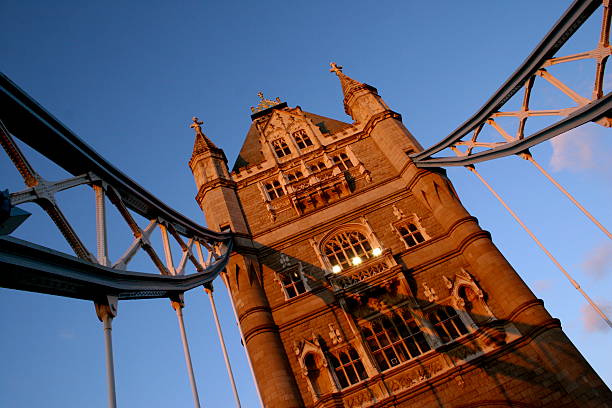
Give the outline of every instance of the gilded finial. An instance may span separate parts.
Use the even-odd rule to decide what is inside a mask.
[[[343,66],[337,65],[335,62],[331,62],[330,65],[331,67],[330,72],[334,72],[337,76],[340,73],[342,73]]]
[[[257,95],[260,99],[259,103],[257,107],[252,107],[250,108],[252,113],[260,112],[261,111],[277,105],[281,103],[280,97],[276,97],[275,100],[270,100],[265,98],[263,92],[259,91]]]
[[[200,120],[196,117],[192,117],[192,122],[193,122],[189,127],[195,130],[196,135],[200,135],[203,136],[202,129],[201,131],[201,126],[204,122]]]

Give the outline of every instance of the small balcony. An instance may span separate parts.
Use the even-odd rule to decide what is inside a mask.
[[[386,272],[400,268],[395,261],[389,249],[379,255],[365,260],[360,264],[339,272],[328,275],[328,279],[333,288],[336,292],[344,291],[348,289],[352,291],[357,291],[368,286],[367,284],[372,283],[385,275]]]

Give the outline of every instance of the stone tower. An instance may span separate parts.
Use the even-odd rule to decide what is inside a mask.
[[[559,320],[552,318],[491,241],[490,234],[465,210],[444,171],[419,170],[408,156],[422,148],[402,123],[400,115],[389,109],[374,87],[353,80],[332,64],[341,84],[346,112],[354,123],[346,123],[287,106],[284,102],[262,98],[258,108],[252,108],[252,123],[232,172],[228,170],[225,154],[203,134],[195,118],[196,139],[190,165],[198,188],[197,199],[211,229],[230,230],[236,234],[235,251],[226,270],[226,277],[262,398],[267,408],[304,407],[611,407],[611,393],[561,330]]]

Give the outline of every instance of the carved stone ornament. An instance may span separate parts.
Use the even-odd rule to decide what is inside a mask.
[[[422,285],[424,289],[424,294],[430,303],[431,302],[435,302],[438,298],[435,289],[429,287],[426,281]]]
[[[331,340],[334,345],[341,343],[343,340],[343,338],[340,331],[339,330],[335,328],[334,324],[330,323],[328,326],[330,331],[329,332],[329,336]]]
[[[400,220],[405,217],[405,216],[401,209],[399,209],[394,203],[393,205],[393,212],[395,216],[398,220]]]
[[[269,108],[277,105],[281,103],[281,101],[279,97],[278,97],[274,100],[270,100],[265,98],[263,92],[259,91],[257,95],[260,99],[259,103],[257,107],[251,107],[251,112],[254,113],[262,111]]]
[[[283,254],[280,255],[280,261],[282,268],[286,268],[290,266],[291,264],[291,262],[289,256],[283,253]]]

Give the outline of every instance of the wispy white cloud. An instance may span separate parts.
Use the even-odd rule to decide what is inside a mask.
[[[594,309],[590,305],[586,304],[581,307],[582,320],[585,328],[588,332],[594,332],[605,331],[610,330],[610,327]],[[601,310],[609,317],[612,313],[612,302],[604,301],[601,300],[596,302]]]
[[[585,273],[595,279],[602,279],[612,271],[612,242],[607,242],[597,247],[596,247],[589,252],[581,266]]]
[[[553,171],[570,170],[582,170],[594,167],[593,154],[594,137],[587,131],[581,128],[576,128],[552,139],[551,140],[553,151],[550,161],[550,165]]]

